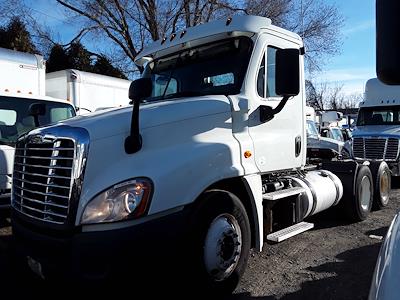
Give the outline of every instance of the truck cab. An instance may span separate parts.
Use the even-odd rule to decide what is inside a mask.
[[[17,247],[34,272],[43,278],[74,273],[74,278],[94,278],[133,270],[140,275],[156,257],[167,252],[179,262],[173,268],[183,267],[182,272],[177,272],[175,283],[185,279],[207,291],[232,292],[245,269],[251,247],[261,251],[266,240],[278,242],[312,228],[313,224],[302,221],[307,217],[336,205],[343,199],[346,210],[354,219],[362,220],[367,217],[372,205],[373,181],[369,168],[352,161],[329,163],[324,170],[320,165],[306,166],[307,147],[303,44],[298,35],[272,25],[270,19],[253,16],[236,16],[185,29],[153,43],[136,57],[136,64],[144,70],[143,77],[132,82],[128,93],[133,106],[66,120],[54,125],[33,130],[18,139],[14,169],[12,199],[12,225]],[[22,180],[26,182],[25,187],[17,184]],[[153,258],[145,260],[143,252]],[[138,266],[145,261],[144,269]],[[36,153],[37,148],[46,149]]]
[[[379,161],[386,160],[391,170],[393,176],[400,176],[399,165],[399,149],[400,127],[400,87],[387,85],[384,84],[376,78],[367,81],[365,91],[365,99],[360,105],[356,127],[353,132],[353,153],[355,158],[360,160]]]
[[[54,98],[28,95],[22,96],[20,94],[4,93],[0,95],[0,208],[10,208],[10,198],[12,179],[13,166],[16,142],[19,136],[24,134],[37,127],[56,123],[57,122],[75,116],[75,111],[73,106],[67,102],[59,100]],[[35,116],[32,110],[33,105],[44,109],[39,115]]]
[[[24,134],[30,130],[44,125],[53,124],[60,120],[75,116],[75,109],[69,102],[45,96],[45,61],[42,56],[0,48],[0,209],[10,207],[10,197],[14,157],[16,140],[20,135]]]

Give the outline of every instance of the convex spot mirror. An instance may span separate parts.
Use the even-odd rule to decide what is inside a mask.
[[[299,94],[300,88],[300,68],[299,63],[300,53],[299,49],[278,49],[276,53],[276,79],[275,84],[276,94],[285,97],[295,96]]]
[[[140,78],[135,80],[130,84],[129,93],[129,98],[134,101],[140,101],[151,96],[152,88],[152,82],[150,78]]]

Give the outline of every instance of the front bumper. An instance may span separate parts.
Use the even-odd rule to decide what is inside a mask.
[[[18,219],[16,215],[12,213],[13,247],[18,259],[27,261],[29,257],[40,263],[43,276],[47,279],[63,279],[77,281],[88,281],[115,278],[126,273],[126,270],[135,270],[131,273],[141,274],[145,271],[157,266],[157,262],[161,259],[165,262],[167,260],[173,261],[177,255],[180,242],[187,226],[189,210],[185,209],[180,211],[139,224],[117,229],[99,231],[83,232],[81,228],[77,228],[74,232],[65,233],[49,232],[38,230]]]

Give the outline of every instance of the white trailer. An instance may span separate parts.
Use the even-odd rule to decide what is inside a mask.
[[[161,270],[148,266],[158,257],[174,261],[173,270],[163,280],[171,278],[178,287],[196,285],[199,291],[230,292],[235,288],[245,269],[251,248],[261,251],[266,240],[278,242],[312,228],[314,224],[304,221],[308,217],[334,206],[354,220],[363,221],[370,212],[373,201],[374,184],[369,167],[351,160],[342,161],[339,157],[322,164],[307,165],[306,106],[304,83],[304,51],[302,39],[296,34],[272,25],[270,19],[254,16],[238,16],[186,29],[154,43],[140,53],[135,63],[145,69],[143,77],[132,82],[129,93],[134,105],[105,113],[101,112],[64,121],[56,125],[34,130],[17,142],[20,148],[63,149],[58,153],[43,152],[41,156],[31,155],[15,160],[14,183],[20,181],[22,168],[29,173],[40,172],[41,184],[34,190],[14,184],[12,195],[12,221],[17,250],[36,273],[43,277],[73,274],[75,278],[99,278],[112,274],[119,274],[118,287],[130,287],[135,276],[148,280],[152,287],[158,286],[153,276]],[[44,170],[50,157],[59,168],[49,175]],[[40,179],[27,176],[24,181],[34,184]],[[151,277],[143,276],[146,270],[150,271]],[[48,179],[57,186],[48,186]]]
[[[68,102],[45,96],[45,62],[42,56],[31,54],[0,48],[0,209],[10,207],[10,196],[16,138],[39,126],[55,123],[60,120],[69,118],[75,115],[75,110]]]
[[[0,93],[8,93],[45,96],[45,61],[42,56],[20,52],[2,48],[0,48]]]
[[[128,80],[92,73],[71,69],[46,73],[46,95],[67,100],[75,106],[78,114],[84,114],[107,108],[125,106],[129,105],[128,91],[131,82]]]

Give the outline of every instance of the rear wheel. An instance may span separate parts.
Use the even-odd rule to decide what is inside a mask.
[[[383,161],[379,163],[371,163],[370,167],[374,181],[374,192],[373,209],[381,209],[387,206],[389,202],[390,196],[389,197],[391,186],[391,173],[387,163]]]
[[[232,292],[236,287],[246,267],[250,249],[251,237],[249,220],[245,209],[242,203],[234,194],[221,190],[211,190],[206,192],[200,200],[200,204],[193,220],[193,229],[191,230],[190,245],[191,262],[193,262],[192,271],[193,275],[196,279],[191,282],[204,291],[205,286],[211,293],[223,294],[227,294]]]
[[[349,218],[353,221],[361,221],[366,219],[370,213],[373,201],[373,193],[374,191],[372,175],[370,170],[368,166],[361,165],[358,169],[355,182],[354,195],[351,193],[347,194],[342,201],[344,201],[346,213]]]

